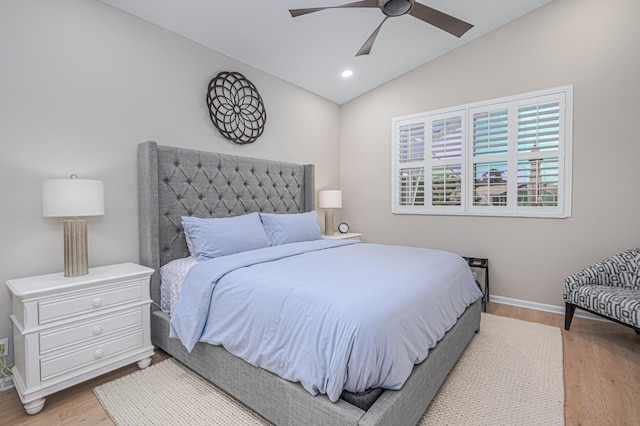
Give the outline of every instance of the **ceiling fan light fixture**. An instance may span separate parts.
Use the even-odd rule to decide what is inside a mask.
[[[387,0],[382,6],[382,10],[384,14],[391,17],[395,17],[403,15],[410,11],[413,5],[413,0]]]

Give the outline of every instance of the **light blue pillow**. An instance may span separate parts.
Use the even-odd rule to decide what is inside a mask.
[[[265,230],[271,241],[272,245],[280,245],[290,243],[306,241],[318,240],[322,238],[316,210],[311,212],[294,214],[280,214],[260,213],[260,217]]]
[[[202,261],[222,256],[271,246],[269,238],[265,232],[258,213],[252,213],[246,215],[224,218],[211,218],[205,219],[186,216],[182,216],[182,222],[187,239],[190,240],[196,259]]]
[[[186,233],[186,228],[184,224],[184,222],[182,222],[186,243],[190,256],[195,257],[196,257],[196,253],[190,238],[187,232]]]

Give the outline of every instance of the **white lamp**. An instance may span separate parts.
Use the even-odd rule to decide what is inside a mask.
[[[319,207],[325,209],[325,235],[329,236],[334,234],[334,214],[333,209],[340,208],[342,207],[342,194],[341,190],[323,190],[319,192]]]
[[[102,181],[78,179],[76,175],[71,175],[70,179],[53,179],[43,181],[42,190],[42,217],[70,217],[74,219],[64,221],[64,277],[72,277],[86,275],[88,271],[87,228],[86,220],[78,219],[79,216],[99,216],[104,215],[104,187]]]

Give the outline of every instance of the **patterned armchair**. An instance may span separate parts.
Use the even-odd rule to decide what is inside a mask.
[[[580,308],[632,328],[640,335],[640,248],[624,251],[592,265],[568,277],[564,281],[563,296],[566,304],[565,321],[565,329],[569,330],[576,306]]]

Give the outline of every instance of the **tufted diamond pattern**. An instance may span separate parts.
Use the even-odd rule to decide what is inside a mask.
[[[188,252],[181,223],[181,216],[214,217],[227,217],[253,212],[286,213],[299,213],[313,210],[315,197],[314,168],[312,164],[303,165],[237,156],[159,145],[155,142],[149,141],[138,144],[139,250],[141,264],[155,269],[156,273],[151,276],[151,299],[160,304],[160,287],[159,268],[173,259],[188,257]]]
[[[170,260],[188,255],[181,223],[181,216],[194,216],[204,218],[213,217],[217,218],[235,216],[253,212],[284,213],[300,213],[305,211],[304,196],[304,166],[295,164],[214,153],[173,148],[158,150],[158,198],[160,222],[160,265]]]

